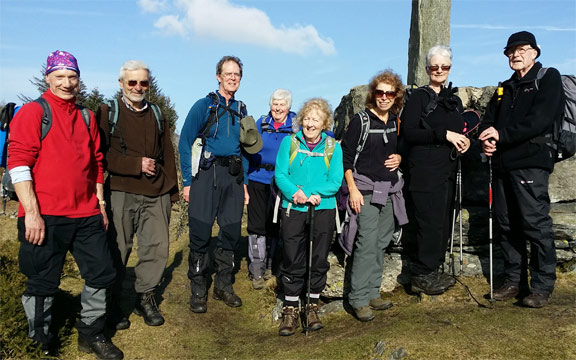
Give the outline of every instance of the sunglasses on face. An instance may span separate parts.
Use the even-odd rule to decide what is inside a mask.
[[[147,80],[142,81],[132,80],[128,80],[127,83],[129,86],[133,87],[137,85],[139,83],[141,87],[145,88],[149,87],[149,81]]]
[[[436,65],[433,65],[428,67],[428,69],[431,71],[438,71],[440,68],[443,71],[449,71],[451,69],[451,65],[441,65],[443,66]]]
[[[377,89],[374,92],[374,93],[377,98],[381,98],[385,96],[388,99],[393,99],[396,97],[397,93],[396,91],[385,91]]]

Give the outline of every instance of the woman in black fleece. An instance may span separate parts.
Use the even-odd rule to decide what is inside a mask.
[[[465,124],[461,116],[462,107],[460,99],[455,95],[456,89],[451,87],[451,83],[445,88],[445,83],[450,72],[452,55],[450,48],[446,46],[435,46],[429,50],[426,59],[427,64],[426,69],[430,79],[429,84],[414,91],[406,105],[402,117],[402,129],[400,133],[409,149],[407,153],[408,187],[414,208],[414,221],[416,228],[416,246],[411,257],[412,291],[432,295],[441,294],[456,283],[454,279],[439,269],[444,262],[447,245],[450,234],[457,165],[456,156],[468,150],[470,143],[469,139],[461,134]]]

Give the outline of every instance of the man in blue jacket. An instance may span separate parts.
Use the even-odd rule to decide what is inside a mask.
[[[191,282],[190,308],[193,313],[205,313],[210,275],[208,251],[214,220],[218,218],[219,233],[214,255],[216,270],[214,285],[213,298],[222,301],[230,307],[238,307],[242,305],[241,299],[233,291],[234,273],[234,252],[241,237],[241,220],[245,198],[246,187],[243,182],[247,177],[248,162],[241,149],[240,136],[241,129],[240,120],[247,114],[243,102],[235,100],[234,96],[239,87],[242,76],[242,62],[238,57],[226,56],[217,63],[216,78],[219,84],[219,90],[196,102],[189,111],[182,129],[179,145],[181,168],[183,179],[183,197],[188,203],[190,250],[188,276]]]
[[[480,137],[485,155],[493,157],[494,181],[494,210],[497,227],[505,260],[505,283],[492,294],[496,300],[505,300],[520,296],[525,306],[538,308],[546,305],[554,288],[556,276],[556,256],[548,190],[549,175],[553,171],[555,155],[552,148],[543,141],[537,141],[552,133],[554,123],[562,116],[563,94],[560,72],[552,68],[545,70],[536,59],[541,53],[533,34],[523,31],[510,35],[504,53],[514,74],[502,84],[502,88],[494,95],[489,104],[482,124]],[[527,239],[531,247],[529,262],[526,244]],[[530,272],[530,290],[528,286],[528,268]]]

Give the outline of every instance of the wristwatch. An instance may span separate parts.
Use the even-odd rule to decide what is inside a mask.
[[[104,200],[99,200],[99,205],[102,206],[106,207],[106,201]]]

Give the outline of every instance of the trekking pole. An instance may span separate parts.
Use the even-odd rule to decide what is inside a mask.
[[[450,257],[450,268],[452,272],[452,275],[455,276],[455,265],[453,249],[454,242],[454,238],[456,219],[456,211],[457,198],[458,194],[457,187],[458,185],[456,184],[453,213],[452,222],[452,228],[450,240],[450,251],[449,249]]]
[[[490,271],[489,275],[490,285],[490,302],[494,302],[493,291],[493,224],[492,201],[493,198],[492,193],[492,181],[493,183],[492,164],[491,157],[488,157],[489,173],[489,227],[488,232],[489,230],[489,263]]]
[[[305,315],[306,323],[304,329],[305,334],[307,337],[309,330],[309,320],[310,304],[311,282],[311,277],[312,257],[313,247],[314,227],[315,209],[315,205],[309,203],[308,208],[308,222],[309,226],[308,239],[309,246],[308,253],[308,267],[307,290],[307,299],[306,304]]]
[[[459,241],[460,251],[459,258],[460,264],[459,275],[461,275],[463,271],[463,230],[462,207],[462,176],[461,159],[459,156],[458,161],[457,183],[458,191],[458,195],[459,221]]]

